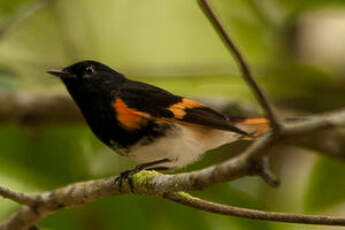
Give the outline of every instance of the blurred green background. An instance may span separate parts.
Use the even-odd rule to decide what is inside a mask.
[[[48,68],[60,67],[85,59],[98,60],[135,79],[156,85],[183,96],[231,101],[256,108],[254,99],[241,77],[236,64],[225,48],[194,0],[131,0],[55,0],[2,35],[0,31],[0,92],[55,94],[67,94],[61,83],[45,73]],[[282,117],[320,112],[345,106],[345,36],[345,0],[209,0],[231,35],[251,64],[255,76],[279,111]],[[40,126],[30,126],[2,123],[0,127],[0,185],[24,192],[37,192],[53,189],[73,182],[114,175],[133,166],[133,163],[115,154],[97,140],[86,126],[75,124]],[[304,149],[288,146],[283,146],[273,151],[273,167],[282,180],[281,188],[271,188],[258,178],[245,178],[232,182],[214,186],[195,195],[227,204],[266,210],[303,213],[337,215],[345,215],[345,168],[343,162],[318,155]],[[156,198],[144,196],[123,195],[98,201],[85,206],[62,211],[46,219],[39,224],[41,229],[142,229],[211,229],[215,230],[232,229],[285,229],[326,229],[324,227],[254,221],[216,215],[198,211]],[[0,27],[38,2],[33,0],[0,0]],[[184,170],[203,167],[226,158],[243,149],[246,143],[236,143],[210,153],[200,162]],[[0,198],[0,221],[5,219],[19,207],[14,203]]]

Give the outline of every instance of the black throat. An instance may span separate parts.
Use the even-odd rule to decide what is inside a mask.
[[[117,136],[122,134],[123,130],[118,124],[116,120],[116,114],[112,106],[112,91],[116,91],[119,86],[112,85],[112,88],[109,84],[104,90],[92,89],[88,86],[82,86],[78,83],[66,81],[64,82],[68,91],[78,106],[83,115],[91,129],[98,138],[103,142],[110,146],[111,140],[119,138]]]

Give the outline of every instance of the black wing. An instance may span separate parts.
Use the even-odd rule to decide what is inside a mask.
[[[216,129],[230,131],[242,134],[243,135],[248,135],[246,132],[234,126],[226,116],[202,104],[190,99],[174,95],[162,89],[144,83],[133,81],[129,81],[124,83],[120,90],[117,91],[114,96],[122,100],[131,111],[135,115],[141,116],[141,114],[145,114],[145,119],[165,120],[165,121],[181,123],[181,122],[200,125]]]

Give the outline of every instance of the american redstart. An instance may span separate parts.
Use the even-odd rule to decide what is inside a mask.
[[[80,109],[88,124],[96,136],[104,143],[118,153],[139,163],[134,169],[123,172],[119,178],[119,186],[121,187],[123,178],[131,184],[131,176],[143,169],[167,170],[181,168],[197,160],[207,151],[240,139],[251,139],[260,135],[268,129],[268,120],[262,117],[250,118],[236,118],[222,114],[196,101],[170,93],[160,88],[140,82],[128,79],[120,73],[101,63],[94,61],[83,61],[59,70],[51,70],[47,73],[60,77],[72,97]]]

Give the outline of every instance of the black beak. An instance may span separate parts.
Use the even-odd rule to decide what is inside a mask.
[[[75,76],[63,70],[50,70],[46,72],[50,73],[49,74],[62,78],[72,78]]]

